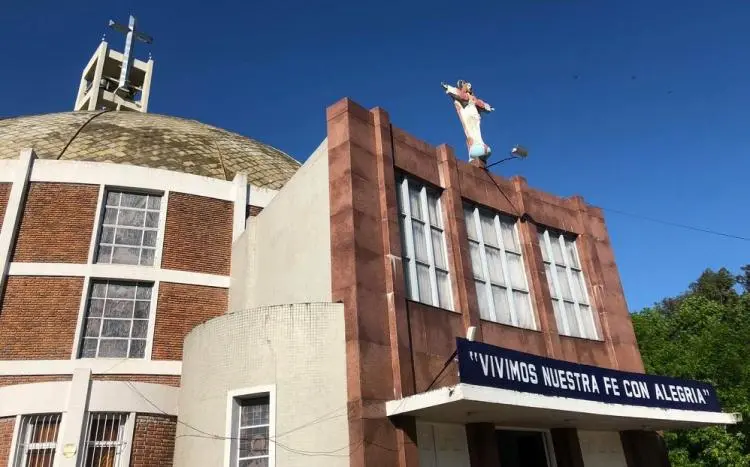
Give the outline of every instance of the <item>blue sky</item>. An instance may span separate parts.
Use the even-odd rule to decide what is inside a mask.
[[[433,144],[448,143],[462,156],[464,147],[460,125],[439,83],[470,79],[479,95],[498,109],[483,121],[483,135],[498,155],[517,142],[530,148],[530,158],[497,166],[502,175],[524,175],[532,186],[563,196],[581,194],[591,204],[750,237],[750,217],[747,206],[750,139],[750,3],[737,1],[660,1],[528,0],[473,2],[307,2],[85,1],[67,2],[7,0],[0,18],[2,72],[0,79],[0,116],[71,110],[81,70],[106,31],[109,42],[121,48],[122,36],[105,28],[109,18],[125,22],[130,11],[137,15],[142,29],[156,39],[151,49],[156,62],[150,111],[194,118],[261,140],[304,160],[325,135],[325,107],[346,95],[367,107],[385,107],[396,125]],[[631,311],[680,292],[707,267],[737,269],[749,259],[749,243],[665,226],[609,212],[606,218]]]

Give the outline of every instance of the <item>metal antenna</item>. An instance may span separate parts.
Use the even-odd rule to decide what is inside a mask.
[[[121,25],[112,20],[109,21],[109,27],[126,35],[125,47],[123,53],[123,61],[117,89],[115,93],[127,95],[129,92],[129,75],[133,64],[134,56],[134,40],[138,40],[145,43],[150,44],[153,42],[153,38],[136,30],[136,18],[130,14],[128,26]]]

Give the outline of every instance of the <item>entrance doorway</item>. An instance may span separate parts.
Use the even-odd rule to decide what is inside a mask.
[[[499,453],[500,463],[501,467],[554,467],[555,465],[551,460],[551,450],[549,446],[549,440],[546,432],[538,431],[496,429],[496,440]]]

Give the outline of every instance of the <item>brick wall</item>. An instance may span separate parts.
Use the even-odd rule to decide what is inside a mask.
[[[69,359],[71,354],[84,279],[75,277],[54,277],[10,276],[7,281],[5,293],[0,309],[0,360],[29,359]]]
[[[147,383],[160,384],[175,387],[180,387],[180,376],[168,375],[93,375],[91,379],[98,381],[123,381]]]
[[[233,204],[227,201],[180,193],[169,193],[165,234],[162,257],[162,268],[225,275],[229,275],[230,271],[233,223]]]
[[[264,208],[257,206],[248,205],[246,209],[246,218],[250,217],[254,217],[261,213],[263,209]]]
[[[130,467],[167,467],[172,465],[175,441],[176,417],[156,415],[137,414],[135,424],[135,429],[131,456]]]
[[[2,227],[3,220],[5,212],[10,191],[12,185],[9,183],[0,183],[0,227]]]
[[[23,376],[0,376],[0,387],[23,384],[44,382],[71,381],[71,375],[25,375]],[[0,461],[0,466],[4,465]]]
[[[83,263],[87,261],[90,242],[97,203],[99,187],[91,185],[31,182],[29,189],[17,239],[11,261],[20,262],[38,262]]]
[[[199,324],[209,319],[226,313],[228,296],[226,289],[201,286],[167,283],[161,283],[159,289],[158,306],[155,326],[152,358],[156,360],[181,360],[183,341],[187,333]]]
[[[8,465],[8,461],[10,456],[10,452],[15,421],[15,417],[2,417],[0,420],[0,466]]]

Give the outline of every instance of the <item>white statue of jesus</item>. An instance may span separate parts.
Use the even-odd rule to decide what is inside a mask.
[[[475,96],[470,83],[459,79],[456,87],[451,86],[443,83],[442,85],[446,92],[452,99],[465,133],[469,155],[470,158],[478,158],[485,162],[491,153],[491,149],[482,139],[480,126],[481,122],[481,112],[490,112],[494,110],[490,105]]]

